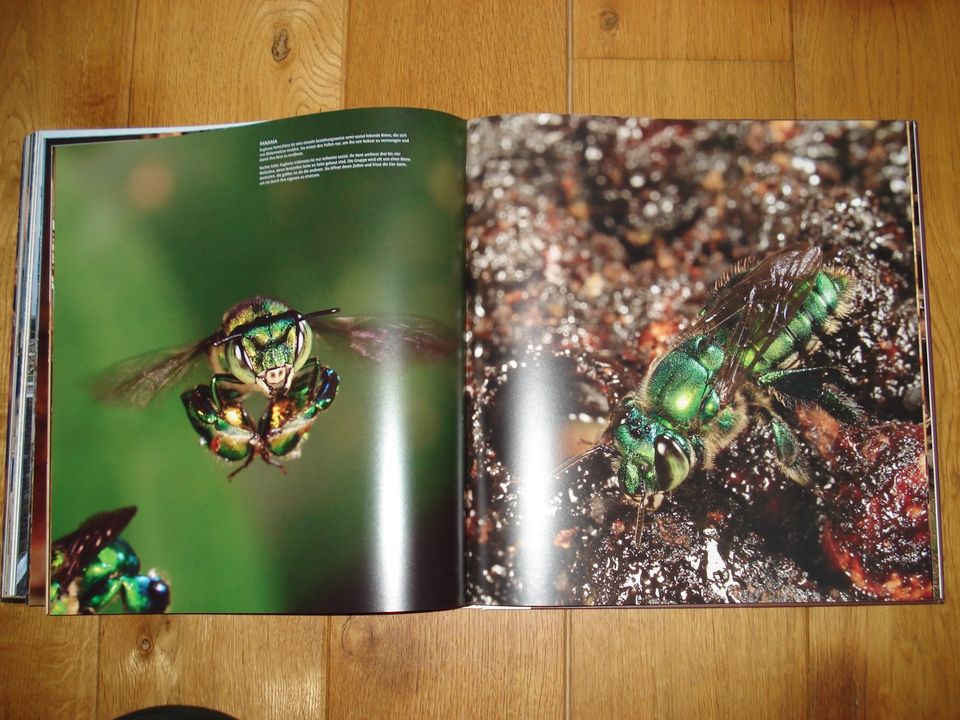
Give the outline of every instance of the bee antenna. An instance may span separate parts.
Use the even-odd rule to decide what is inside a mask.
[[[333,307],[322,310],[316,311],[309,313],[301,315],[301,319],[308,319],[332,315],[340,312],[340,308],[336,307]]]
[[[215,340],[210,344],[215,347],[226,343],[231,341],[242,337],[242,333],[235,333]]]

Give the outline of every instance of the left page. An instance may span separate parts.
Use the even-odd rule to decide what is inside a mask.
[[[463,277],[464,123],[451,115],[417,110],[361,110],[332,113],[180,137],[59,147],[54,156],[54,263],[50,488],[52,555],[50,605],[51,612],[346,613],[424,610],[462,605],[460,426],[462,386],[457,338],[462,324]]]

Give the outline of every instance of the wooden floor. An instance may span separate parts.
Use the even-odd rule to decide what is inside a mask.
[[[535,110],[687,117],[902,117],[919,119],[929,252],[941,458],[947,603],[934,607],[608,611],[468,611],[380,617],[127,617],[50,621],[41,612],[12,604],[0,607],[0,717],[110,717],[162,702],[206,705],[242,718],[491,717],[811,718],[956,717],[960,707],[960,605],[952,591],[960,574],[958,468],[960,365],[952,353],[960,351],[960,131],[960,3],[939,1],[817,0],[556,0],[552,2],[388,0],[243,1],[103,1],[24,2],[1,0],[0,10],[0,298],[11,297],[22,137],[38,128],[190,124],[272,118],[344,107],[387,105],[427,106],[466,116]],[[2,323],[0,347],[8,347],[10,327]],[[7,363],[0,363],[0,386],[7,387]]]

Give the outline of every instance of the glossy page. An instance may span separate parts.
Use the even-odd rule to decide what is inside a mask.
[[[475,120],[468,125],[468,356],[474,388],[468,410],[470,427],[466,514],[468,597],[485,605],[704,605],[928,601],[940,599],[937,511],[917,194],[910,124],[902,122],[678,122],[631,118],[524,115]]]
[[[55,264],[53,306],[51,525],[53,572],[50,607],[53,612],[348,613],[423,610],[462,605],[460,439],[462,391],[459,342],[463,299],[464,123],[447,114],[413,110],[361,110],[330,113],[177,137],[61,147],[55,154]]]

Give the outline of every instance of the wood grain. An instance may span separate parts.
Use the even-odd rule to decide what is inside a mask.
[[[960,556],[954,551],[960,538],[960,501],[956,481],[960,466],[955,448],[960,437],[955,405],[960,381],[955,355],[960,341],[960,319],[957,314],[960,252],[955,238],[960,234],[960,149],[955,120],[960,112],[960,56],[955,37],[960,11],[955,3],[915,2],[911,3],[833,2],[799,0],[795,3],[797,106],[799,116],[904,117],[918,119],[929,265],[930,315],[933,329],[942,501],[944,565],[947,603],[936,607],[851,608],[838,612],[828,608],[810,610],[810,673],[813,688],[812,715],[851,718],[894,717],[954,718],[960,703],[957,657],[960,652],[960,610],[952,591],[960,570]]]
[[[655,718],[805,718],[807,697],[805,609],[725,609],[709,610],[572,610],[570,689],[572,718],[639,716]]]
[[[330,718],[408,717],[415,718],[561,718],[564,713],[564,613],[560,611],[460,611],[408,616],[370,616],[332,619],[328,713]]]
[[[467,117],[523,111],[564,111],[566,103],[566,9],[562,2],[515,3],[508,0],[478,3],[440,3],[417,0],[401,0],[394,2],[351,2],[347,52],[346,107],[385,105],[424,106]]]
[[[130,126],[193,124],[270,119],[339,108],[345,10],[344,0],[238,2],[231,0],[198,3],[181,0],[174,2],[143,2],[138,5],[137,41],[131,85]]]
[[[579,60],[574,63],[573,84],[573,110],[578,113],[646,116],[662,118],[785,118],[794,115],[793,65],[785,62],[721,62],[642,60]]]
[[[42,128],[115,126],[124,124],[128,102],[128,84],[133,43],[133,7],[121,1],[61,8],[54,5],[5,1],[0,6],[0,14],[4,19],[0,26],[0,97],[0,297],[12,298],[20,184],[20,172],[23,140],[27,134]],[[10,324],[5,322],[0,325],[0,347],[7,348],[10,342]],[[9,367],[6,361],[0,363],[0,384],[6,397]],[[41,40],[50,37],[60,38],[53,53]],[[0,418],[5,428],[7,407],[1,403]]]
[[[0,605],[0,718],[15,720],[30,718],[64,717],[83,719],[96,717],[98,644],[98,629],[100,618],[49,618],[39,609],[16,605]]]
[[[209,707],[239,718],[317,718],[324,714],[328,618],[251,616],[144,616],[140,617],[102,618],[100,671],[97,686],[100,718],[112,718],[139,708],[168,704],[179,704]]]
[[[714,60],[791,60],[790,0],[699,0],[695,2],[677,2],[673,0],[584,0],[574,3],[573,57],[577,59],[587,58]]]

